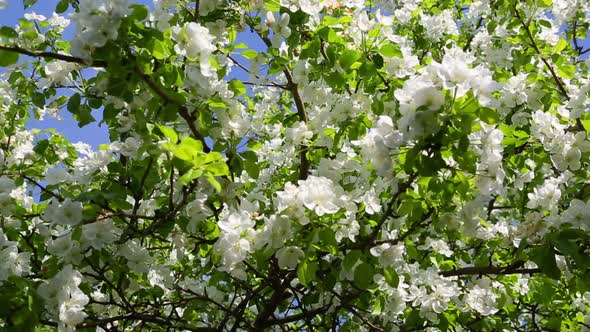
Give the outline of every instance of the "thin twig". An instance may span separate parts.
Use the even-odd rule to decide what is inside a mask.
[[[32,178],[28,176],[23,174],[22,177],[36,186],[42,191],[57,199],[59,202],[63,202],[65,199],[64,197],[48,189]]]
[[[533,37],[531,32],[527,23],[525,23],[518,10],[515,3],[514,7],[514,11],[517,18],[520,22],[524,29],[530,41],[532,46],[537,54],[550,72],[553,78],[557,84],[560,91],[566,99],[566,101],[570,99],[568,94],[560,79],[552,66],[543,56]]]

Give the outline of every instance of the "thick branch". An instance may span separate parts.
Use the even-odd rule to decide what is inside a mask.
[[[57,53],[44,51],[32,51],[16,46],[4,46],[0,45],[0,50],[17,53],[34,57],[38,57],[48,59],[53,59],[60,60],[72,63],[76,63],[93,67],[106,67],[107,62],[103,60],[91,60],[90,62],[81,58],[75,57],[74,56]]]
[[[301,121],[307,123],[308,119],[305,110],[304,104],[301,95],[298,90],[298,85],[294,82],[293,77],[291,72],[288,68],[284,68],[283,72],[287,80],[287,88],[291,93],[294,100],[298,116]],[[310,167],[310,163],[307,157],[308,147],[304,145],[301,145],[300,155],[299,178],[301,180],[305,180],[308,176],[309,171]],[[268,38],[263,36],[257,32],[258,36],[259,36],[268,48],[272,47],[272,42]],[[255,31],[255,24],[253,23],[251,18],[246,15],[247,22],[251,29]]]
[[[267,304],[264,309],[257,317],[254,323],[255,330],[260,331],[269,326],[273,318],[273,314],[276,309],[285,298],[286,290],[296,274],[292,273],[285,277],[280,283],[276,285],[273,293],[271,297],[267,302]]]
[[[473,266],[465,267],[449,271],[442,271],[438,273],[441,275],[447,277],[455,276],[478,275],[499,275],[522,274],[532,274],[541,272],[540,268],[521,268],[524,262],[520,261],[510,265],[501,267],[495,266],[485,266],[481,267]]]

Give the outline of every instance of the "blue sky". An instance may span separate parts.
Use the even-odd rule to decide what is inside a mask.
[[[28,129],[35,128],[55,128],[57,131],[65,134],[71,142],[76,142],[81,141],[89,144],[96,148],[101,144],[109,143],[108,128],[104,124],[100,127],[97,125],[101,118],[101,110],[94,110],[92,114],[97,121],[80,128],[69,112],[63,109],[60,113],[63,119],[62,121],[47,116],[43,122],[33,121],[28,122]],[[22,4],[23,0],[8,0],[8,6],[5,10],[0,10],[0,24],[6,26],[14,26],[18,24],[18,20],[23,17],[26,12],[33,12],[50,18],[53,13],[58,0],[40,0],[34,5],[25,11]],[[63,35],[65,40],[69,40],[73,39],[75,32],[75,28],[73,24],[65,30]],[[152,0],[138,0],[133,2],[151,6]],[[67,17],[72,11],[71,7],[64,15]],[[67,95],[72,94],[66,92],[62,89],[61,93]]]
[[[63,133],[68,137],[71,142],[75,142],[82,141],[91,145],[96,149],[100,144],[109,143],[108,131],[105,125],[99,128],[98,123],[101,118],[101,110],[94,110],[93,115],[98,121],[87,125],[83,128],[79,128],[77,123],[66,110],[62,110],[61,114],[64,120],[60,121],[52,118],[47,118],[43,122],[32,121],[28,124],[28,128],[54,128],[59,132]],[[0,25],[9,26],[15,26],[20,18],[24,17],[25,11],[22,4],[23,0],[8,0],[8,6],[5,10],[0,10]],[[45,16],[50,17],[54,11],[57,0],[39,0],[35,5],[27,9],[26,12],[34,12]],[[261,49],[265,47],[252,33],[246,32],[238,35],[238,42],[243,42],[255,49]],[[243,80],[248,80],[248,75],[240,69],[236,67],[229,76]],[[71,40],[74,36],[75,28],[72,24],[64,33],[64,40]],[[152,0],[137,0],[133,3],[145,4],[152,7]],[[235,58],[243,64],[248,66],[247,60],[238,55]],[[579,42],[585,47],[590,47],[590,38]],[[71,12],[71,9],[66,13]],[[61,92],[67,94],[67,92]]]
[[[80,128],[69,112],[63,109],[60,113],[63,119],[61,121],[48,116],[43,122],[35,121],[28,122],[28,129],[35,128],[55,128],[57,131],[65,134],[71,142],[76,142],[81,141],[89,144],[96,148],[101,144],[109,143],[108,130],[107,125],[98,126],[101,116],[102,110],[94,110],[92,114],[97,121]],[[29,13],[33,12],[50,18],[58,1],[54,0],[40,0],[34,5],[25,11],[22,4],[22,0],[8,0],[9,4],[7,8],[0,11],[0,25],[7,26],[14,26],[18,24],[18,20],[23,17],[25,13]],[[243,42],[261,49],[264,45],[252,36],[249,32],[238,35],[237,42]],[[230,75],[230,78],[236,78],[244,81],[248,81],[248,75],[240,69],[236,67]],[[73,24],[65,30],[63,35],[65,40],[72,40],[75,34],[75,28]],[[145,4],[152,8],[152,0],[136,0],[129,3]],[[236,55],[236,59],[248,67],[248,61],[239,55]],[[60,93],[67,95],[73,94],[63,89]],[[72,11],[71,7],[64,15],[67,17]]]

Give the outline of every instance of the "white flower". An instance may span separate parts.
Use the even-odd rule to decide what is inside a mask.
[[[52,82],[60,84],[69,84],[72,80],[71,72],[79,68],[79,65],[75,63],[72,63],[60,60],[56,60],[49,63],[45,66],[45,73],[48,78],[40,83],[40,87],[45,87],[49,86]]]
[[[496,300],[497,296],[495,294],[491,289],[489,285],[483,287],[479,285],[475,285],[467,295],[465,299],[465,304],[485,317],[495,313],[500,309],[498,309]]]
[[[173,28],[172,33],[173,38],[178,43],[173,47],[177,53],[181,55],[185,55],[191,59],[200,59],[201,63],[207,61],[207,57],[216,49],[212,42],[214,38],[206,27],[194,22],[186,23],[182,28],[177,26]]]
[[[384,243],[370,249],[370,253],[374,256],[379,258],[379,262],[382,266],[386,267],[394,266],[403,260],[403,256],[405,252],[405,245],[401,244],[392,245],[388,243]]]
[[[147,249],[139,245],[135,240],[131,240],[122,245],[119,250],[119,254],[127,259],[127,264],[131,270],[137,273],[143,273],[148,272],[148,266],[153,260],[149,253]]]
[[[376,194],[374,188],[373,188],[368,191],[360,198],[360,202],[364,203],[365,205],[365,212],[371,215],[377,213],[381,212],[381,206],[379,198]]]
[[[190,233],[197,233],[197,226],[199,222],[213,214],[209,207],[208,208],[205,204],[208,197],[205,193],[197,192],[194,200],[188,203],[186,207],[186,212],[190,219],[187,229]]]
[[[418,249],[424,250],[428,250],[431,249],[435,252],[443,255],[447,257],[450,257],[453,253],[453,252],[445,241],[441,239],[433,239],[429,237],[425,240],[425,244],[418,247]]]
[[[129,157],[135,157],[137,154],[138,150],[140,147],[142,142],[136,138],[134,137],[130,137],[126,138],[123,144],[121,144],[119,152],[123,155]]]
[[[295,246],[288,246],[280,249],[276,252],[276,256],[278,260],[279,268],[287,268],[292,269],[296,268],[300,260],[305,256],[303,251],[299,247]]]
[[[199,3],[199,15],[204,16],[205,16],[214,11],[220,5],[220,1],[218,0],[200,0]]]
[[[561,197],[561,191],[558,180],[553,178],[547,180],[539,186],[533,189],[533,193],[528,193],[529,202],[527,204],[527,208],[534,209],[538,207],[544,209],[550,209],[555,206]]]
[[[38,289],[38,292],[45,300],[46,309],[51,313],[58,316],[60,322],[60,326],[59,330],[66,330],[71,331],[87,317],[87,314],[83,311],[85,306],[89,303],[89,298],[79,287],[82,281],[82,275],[77,271],[73,270],[72,265],[67,265],[48,282],[41,284]]]
[[[293,69],[292,74],[293,78],[293,82],[299,84],[307,84],[308,82],[309,63],[305,60],[298,60],[296,64]]]
[[[52,26],[56,27],[65,28],[70,25],[70,20],[66,19],[65,17],[61,16],[56,13],[53,13],[52,17],[48,19],[48,23]]]
[[[276,16],[274,12],[268,11],[266,15],[266,25],[272,29],[274,33],[273,35],[272,42],[273,46],[277,47],[281,41],[281,37],[288,38],[291,34],[291,30],[288,25],[290,20],[290,17],[288,13],[283,13],[280,17]]]
[[[108,0],[104,1],[90,0],[79,0],[79,6],[80,10],[72,14],[71,18],[76,24],[77,29],[75,38],[72,42],[71,54],[88,60],[95,48],[104,46],[108,40],[112,40],[117,39],[119,27],[122,20],[130,11],[127,0]]]
[[[79,299],[71,298],[71,300],[64,302],[60,305],[59,312],[59,317],[60,321],[70,326],[75,326],[78,324],[82,323],[87,316],[87,314],[82,311],[84,307],[78,303],[82,303]]]
[[[1,176],[0,179],[0,193],[5,193],[10,194],[16,187],[14,180],[6,176]]]
[[[305,210],[301,201],[298,195],[298,188],[291,183],[286,183],[283,191],[277,192],[277,198],[275,201],[277,212],[281,212],[288,215],[297,220],[300,224],[305,225],[309,223],[309,219],[304,215]]]
[[[70,198],[66,198],[61,204],[53,197],[48,206],[47,206],[43,215],[44,219],[50,222],[63,225],[75,225],[79,224],[82,220],[82,216],[83,206],[81,202],[72,201]]]
[[[263,246],[268,244],[269,247],[274,249],[282,247],[285,241],[292,238],[291,221],[289,217],[284,215],[274,215],[266,221],[265,226],[263,230],[259,235],[257,242],[257,247],[262,248]]]
[[[312,138],[313,132],[309,130],[305,122],[301,121],[290,128],[287,128],[285,135],[286,139],[295,145],[299,145],[308,140]]]
[[[395,148],[399,146],[402,142],[403,136],[400,131],[396,130],[394,127],[393,121],[390,116],[382,115],[378,119],[376,124],[372,129],[371,127],[371,132],[375,132],[375,140],[383,143],[386,147],[391,148]]]
[[[255,231],[254,230],[255,221],[250,218],[250,212],[246,210],[229,212],[227,216],[222,218],[218,223],[221,233],[215,244],[215,251],[222,255],[222,259],[223,269],[230,271],[234,270],[239,263],[246,259],[247,254],[253,250],[252,242],[254,238]]]
[[[79,242],[71,240],[71,233],[66,234],[66,235],[49,240],[47,245],[47,249],[49,253],[58,257],[64,258],[65,262],[76,262],[82,259],[81,250]]]
[[[61,168],[53,167],[55,168],[48,169],[45,174],[45,182],[49,185],[54,185],[63,182],[69,181],[71,178],[71,176],[65,168]]]
[[[341,197],[343,190],[339,185],[335,185],[332,180],[324,177],[309,176],[306,180],[300,180],[299,183],[298,197],[307,209],[313,210],[319,217],[325,214],[332,214],[338,212],[342,206]]]
[[[32,13],[26,13],[24,14],[24,18],[28,20],[34,20],[39,21],[41,22],[46,20],[46,17],[42,15],[37,14],[34,12],[30,12]]]
[[[61,208],[63,217],[61,223],[68,225],[76,225],[82,221],[82,214],[83,206],[81,202],[76,202],[72,201],[68,198],[61,204]]]
[[[438,14],[433,16],[426,15],[420,11],[420,23],[427,31],[428,36],[432,39],[436,41],[440,40],[446,34],[451,34],[455,35],[458,34],[458,30],[457,26],[453,17],[453,11],[447,9]]]
[[[590,219],[590,203],[585,202],[578,199],[573,199],[570,204],[568,209],[562,213],[562,223],[570,223],[574,227],[586,230],[590,229],[590,223],[588,222]]]
[[[122,232],[119,228],[118,229],[110,219],[98,221],[82,226],[83,236],[85,241],[84,244],[92,247],[95,249],[99,250],[105,246],[114,242]]]
[[[173,276],[171,271],[168,267],[164,266],[158,266],[149,268],[148,277],[149,285],[161,287],[165,292],[169,292],[169,288],[170,289],[174,287],[174,283]]]
[[[16,242],[10,241],[2,241],[0,238],[0,260],[2,263],[0,266],[0,284],[11,276],[22,276],[30,272],[30,268],[29,263],[31,254],[24,252],[19,253]],[[0,236],[4,236],[4,234],[0,232]]]

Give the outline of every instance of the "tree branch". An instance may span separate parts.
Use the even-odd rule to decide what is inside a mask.
[[[0,50],[17,53],[34,57],[38,57],[48,59],[53,59],[60,60],[72,63],[75,63],[92,67],[107,67],[107,62],[103,60],[91,60],[90,62],[84,59],[68,55],[58,53],[43,51],[32,51],[16,46],[4,46],[0,45]]]
[[[64,197],[48,189],[32,178],[28,176],[23,174],[24,175],[21,175],[24,179],[32,183],[36,186],[42,191],[57,199],[59,202],[63,202],[65,200]]]
[[[298,90],[298,85],[293,80],[292,72],[286,67],[283,72],[287,80],[287,88],[291,93],[294,100],[298,116],[301,121],[307,123],[308,119],[305,110],[304,104],[301,96]],[[299,178],[301,180],[305,180],[308,176],[310,167],[310,163],[307,157],[308,147],[304,145],[301,145],[300,155]],[[248,24],[253,31],[255,31],[268,48],[272,47],[272,42],[268,38],[263,36],[257,31],[256,31],[254,23],[248,15],[245,15]]]
[[[175,105],[179,106],[179,115],[186,121],[189,128],[193,135],[199,140],[203,143],[203,148],[205,152],[209,152],[210,150],[205,141],[202,135],[195,125],[195,120],[188,110],[184,104],[180,103],[165,92],[163,88],[156,83],[150,76],[142,72],[139,67],[135,66],[134,70],[153,92],[166,102]]]
[[[424,216],[422,216],[422,219],[412,224],[406,232],[400,236],[394,239],[386,240],[376,241],[376,244],[380,244],[387,243],[394,245],[398,243],[403,241],[409,236],[417,229],[423,225],[426,225],[428,220],[432,215],[434,211],[434,208],[430,208]]]
[[[527,23],[525,23],[516,7],[516,2],[514,8],[515,15],[520,22],[524,29],[530,41],[532,46],[537,54],[550,72],[560,91],[568,101],[570,99],[568,94],[563,84],[552,66],[543,56],[535,41],[529,28]]]
[[[442,276],[448,277],[455,276],[478,275],[499,275],[522,274],[533,274],[542,272],[540,268],[524,268],[520,267],[525,263],[522,261],[518,261],[514,263],[507,266],[500,267],[496,266],[485,266],[481,267],[475,266],[470,266],[448,271],[444,271],[438,272]]]

